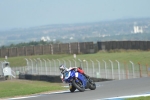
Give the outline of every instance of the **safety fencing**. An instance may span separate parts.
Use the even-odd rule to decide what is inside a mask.
[[[41,58],[33,59],[27,59],[25,58],[27,65],[22,67],[12,67],[12,68],[17,74],[22,73],[22,74],[39,75],[60,75],[59,66],[62,64],[64,64],[67,68],[72,67],[82,67],[82,68],[86,74],[87,74],[91,77],[109,79],[115,79],[119,80],[124,79],[129,79],[133,78],[146,77],[150,75],[150,69],[147,64],[144,66],[140,64],[135,64],[131,61],[127,62],[120,62],[117,60],[97,60],[99,59],[92,60],[94,59],[89,60],[83,59],[85,60],[77,59],[40,59]]]

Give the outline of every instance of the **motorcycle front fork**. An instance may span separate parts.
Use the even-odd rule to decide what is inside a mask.
[[[72,87],[72,84],[70,82],[69,84],[69,89],[73,88]]]

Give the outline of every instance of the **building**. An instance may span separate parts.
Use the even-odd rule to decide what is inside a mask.
[[[137,33],[143,33],[143,28],[138,26],[134,26],[134,31],[135,35]]]

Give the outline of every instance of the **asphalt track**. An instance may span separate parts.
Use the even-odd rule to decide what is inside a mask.
[[[100,82],[96,83],[97,86],[96,90],[89,90],[89,89],[83,92],[76,91],[73,93],[71,93],[68,91],[67,90],[65,91],[54,93],[50,93],[34,95],[26,97],[18,98],[10,98],[9,100],[42,100],[109,100],[105,98],[119,97],[121,96],[136,95],[150,93],[150,78],[148,77],[144,77],[146,78],[139,78],[123,80],[118,80],[110,81]],[[116,98],[115,100],[117,100]]]

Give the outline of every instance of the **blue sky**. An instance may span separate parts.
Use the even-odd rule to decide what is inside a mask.
[[[90,22],[104,21],[111,20],[120,19],[133,18],[137,18],[150,17],[150,13],[149,9],[150,9],[149,3],[150,5],[150,0],[1,0],[0,3],[0,30],[6,30],[14,28],[25,28],[44,25],[57,24],[79,23]]]

